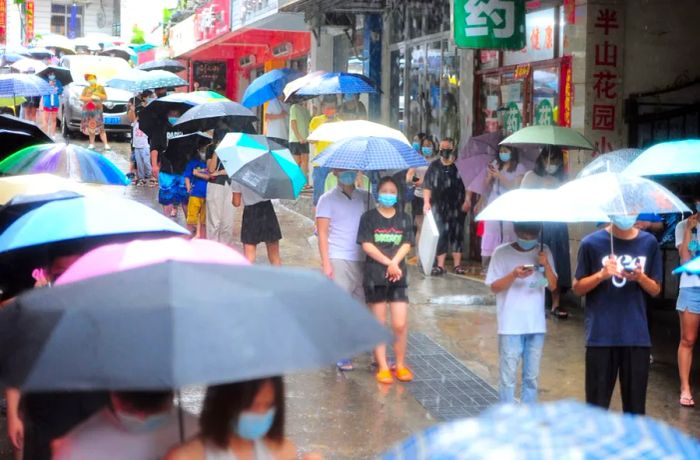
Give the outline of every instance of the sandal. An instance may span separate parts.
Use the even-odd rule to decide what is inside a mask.
[[[387,369],[387,370],[378,371],[375,375],[377,382],[384,384],[392,384],[393,382],[393,377],[391,371]]]
[[[567,319],[569,315],[569,313],[558,306],[555,307],[550,310],[550,314],[556,318],[561,319]]]
[[[692,396],[687,397],[683,396],[681,396],[679,400],[679,402],[680,406],[690,408],[696,407]]]
[[[466,270],[465,269],[462,265],[457,265],[459,266],[454,267],[454,273],[460,275],[464,275],[466,274]]]
[[[431,276],[441,276],[445,274],[445,270],[443,267],[435,266],[431,271]]]
[[[397,368],[395,372],[396,377],[399,381],[404,382],[408,382],[412,381],[414,377],[411,371],[407,367],[403,367],[401,368]]]
[[[341,371],[350,371],[354,370],[353,364],[351,359],[344,359],[337,362],[337,368]]]

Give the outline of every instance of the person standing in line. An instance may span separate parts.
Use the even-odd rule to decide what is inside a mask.
[[[437,249],[437,263],[431,272],[431,276],[442,276],[445,272],[446,253],[451,252],[454,264],[454,274],[464,274],[465,270],[461,265],[461,258],[463,246],[465,212],[467,208],[465,188],[455,164],[456,156],[454,141],[448,138],[441,141],[439,145],[440,161],[433,161],[428,168],[423,183],[423,211],[425,215],[432,210],[439,232],[439,237]]]
[[[349,170],[333,170],[338,179],[338,186],[323,194],[319,200],[316,210],[316,223],[318,234],[318,242],[323,272],[357,300],[361,303],[365,303],[363,280],[363,256],[360,246],[357,242],[357,236],[361,217],[371,206],[369,192],[356,188],[355,184],[358,172]],[[336,364],[341,371],[349,371],[353,369],[352,359],[343,359]]]
[[[654,236],[634,227],[638,215],[611,215],[612,224],[585,237],[580,244],[572,291],[577,295],[585,297],[586,354],[585,359],[585,384],[586,402],[608,409],[619,373],[623,412],[645,415],[647,386],[649,373],[651,344],[646,311],[646,295],[656,296],[660,293],[663,270],[661,251]],[[611,254],[611,237],[615,255]]]
[[[309,145],[307,140],[309,133],[309,125],[311,118],[310,114],[306,106],[306,102],[299,102],[291,106],[289,116],[289,147],[293,157],[304,173],[305,177],[309,180]],[[308,184],[304,186],[304,190],[308,190],[312,187]]]
[[[521,400],[524,404],[537,402],[538,382],[540,363],[546,330],[546,323],[543,308],[545,301],[545,288],[551,291],[556,288],[557,277],[551,252],[546,245],[540,248],[540,223],[515,223],[514,227],[517,238],[516,242],[502,245],[495,249],[484,283],[496,294],[499,346],[500,376],[499,391],[500,403],[515,403],[515,389],[519,364],[522,362],[522,379]]]
[[[423,207],[424,209],[424,181],[429,165],[409,169],[406,174],[406,184],[413,184],[413,197],[411,203],[411,208],[415,232],[415,241],[419,242],[424,218]],[[431,163],[438,158],[436,145],[432,137],[419,133],[414,139],[414,148],[418,147],[419,152],[427,162]]]
[[[162,205],[164,214],[174,219],[177,218],[178,208],[182,207],[183,212],[186,216],[188,196],[185,184],[185,179],[183,175],[185,163],[174,164],[165,154],[169,138],[182,134],[174,128],[180,113],[174,110],[168,112],[168,120],[161,123],[163,131],[158,133],[160,146],[156,149],[157,153],[156,163],[152,165],[153,174],[158,176],[158,185],[159,189],[158,198],[158,202]],[[153,139],[149,134],[149,140]],[[151,159],[153,162],[153,155]]]
[[[264,118],[265,122],[265,127],[264,132],[265,136],[286,147],[288,146],[289,134],[288,109],[287,104],[283,102],[283,94],[267,102]]]
[[[216,152],[216,148],[227,132],[223,129],[214,130],[213,143],[207,148],[206,160],[209,173],[209,180],[206,193],[206,232],[209,239],[228,245],[233,247],[233,227],[235,215],[235,209],[232,203],[231,194],[231,181]]]
[[[677,354],[680,382],[680,395],[679,404],[684,407],[694,407],[695,405],[690,383],[690,372],[692,368],[693,349],[696,342],[700,325],[700,276],[686,273],[681,273],[680,286],[676,307],[679,313],[680,323],[680,341]],[[698,217],[700,213],[700,186],[696,186],[692,199],[695,213],[686,219],[678,223],[675,230],[675,239],[680,258],[680,263],[684,264],[700,255],[700,237],[698,233]]]
[[[330,122],[341,121],[336,115],[336,107],[337,101],[335,95],[327,95],[323,97],[321,104],[322,114],[312,118],[309,124],[309,134],[313,133],[314,130],[325,123]],[[320,198],[325,193],[325,186],[326,178],[332,169],[322,166],[314,166],[312,172],[313,196],[313,203],[316,207]],[[326,148],[331,144],[328,142],[314,142],[312,145],[312,152],[313,156],[317,156]]]
[[[107,136],[104,128],[103,109],[103,103],[107,100],[107,95],[104,87],[97,83],[97,78],[95,74],[88,73],[84,75],[85,79],[88,84],[83,90],[79,99],[83,102],[81,125],[81,131],[89,137],[89,149],[94,149],[95,136],[98,135],[104,146],[104,151],[110,151],[111,147],[107,141]]]
[[[353,120],[367,120],[368,116],[367,111],[363,103],[359,99],[360,94],[343,94],[343,104],[341,105],[340,114],[341,118],[346,121]]]
[[[396,209],[398,198],[398,184],[390,177],[384,177],[378,184],[378,208],[367,211],[361,216],[357,239],[366,255],[363,280],[365,298],[372,312],[381,324],[386,323],[386,310],[388,305],[391,311],[391,326],[395,337],[394,348],[396,359],[395,375],[399,381],[406,382],[413,380],[413,374],[405,364],[408,330],[408,273],[405,259],[413,243],[413,223],[408,215]],[[386,344],[375,347],[374,353],[378,368],[375,378],[380,383],[389,384],[393,383],[392,372],[387,362]]]
[[[207,183],[209,179],[209,174],[206,163],[206,146],[202,146],[198,150],[195,157],[190,161],[185,168],[185,184],[189,197],[187,205],[187,212],[186,219],[188,228],[193,234],[195,238],[201,238],[206,239],[207,235],[206,230],[206,199]]]
[[[48,84],[53,89],[51,93],[42,97],[43,115],[43,124],[47,133],[51,138],[55,138],[56,128],[56,119],[58,110],[60,106],[60,97],[63,92],[63,84],[57,79],[54,72],[48,74]]]
[[[241,241],[244,247],[244,255],[252,264],[256,261],[257,244],[265,243],[270,264],[280,266],[281,262],[279,242],[282,238],[281,231],[275,211],[271,201],[262,197],[249,188],[234,181],[231,186],[233,194],[232,199],[233,206],[237,208],[244,204],[241,229]]]
[[[146,134],[140,129],[139,122],[139,115],[142,105],[134,105],[133,110],[129,110],[129,115],[132,120],[132,136],[131,141],[133,149],[133,157],[136,163],[136,176],[137,180],[136,185],[141,186],[146,185],[151,180],[152,172],[150,157],[150,151],[149,140]]]

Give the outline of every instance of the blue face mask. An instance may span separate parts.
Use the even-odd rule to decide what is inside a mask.
[[[179,117],[168,117],[168,121],[171,125],[175,125],[177,122]]]
[[[421,151],[424,156],[432,156],[433,152],[433,149],[430,147],[423,147],[422,146]]]
[[[615,226],[621,230],[626,231],[624,230],[629,230],[633,227],[637,220],[638,215],[619,215],[611,216],[611,221]]]
[[[413,142],[412,145],[413,149],[419,152],[421,151],[421,146],[419,142]]]
[[[534,248],[538,243],[538,239],[534,239],[530,240],[530,239],[517,238],[517,243],[523,250],[528,251]]]
[[[354,171],[344,171],[338,174],[338,182],[343,185],[349,186],[354,184],[357,176],[357,173]]]
[[[511,157],[511,153],[509,152],[499,152],[499,158],[502,162],[506,162],[510,161]]]
[[[378,196],[378,203],[383,207],[390,208],[388,207],[393,207],[397,202],[397,195],[393,194],[379,193]]]
[[[54,74],[50,74],[48,77],[48,79],[53,81],[53,80],[57,79],[56,78]]]
[[[240,438],[252,441],[262,439],[269,431],[273,424],[276,412],[275,408],[272,408],[263,414],[247,411],[240,414],[237,421],[232,421],[232,429]]]
[[[161,413],[141,418],[134,415],[118,411],[114,411],[115,416],[126,430],[133,433],[141,433],[152,432],[162,427],[170,420],[170,413]]]

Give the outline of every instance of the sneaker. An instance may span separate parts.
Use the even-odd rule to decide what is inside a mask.
[[[95,148],[94,144],[89,144],[87,148],[89,149],[93,149]]]
[[[146,181],[142,179],[139,179],[138,181],[137,179],[136,186],[144,186],[146,185]]]
[[[351,359],[343,359],[337,362],[337,368],[341,371],[351,371],[354,369],[353,364]]]
[[[111,151],[112,149],[110,145],[109,144],[105,144],[104,146],[104,150],[107,151]]]

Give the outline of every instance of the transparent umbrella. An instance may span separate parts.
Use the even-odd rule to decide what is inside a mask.
[[[642,153],[642,149],[626,148],[613,151],[600,155],[582,169],[576,176],[578,178],[600,173],[607,172],[617,173],[622,172]]]
[[[657,144],[644,151],[638,158],[633,161],[625,171],[626,173],[646,176],[667,175],[692,174],[700,173],[700,139],[684,139],[686,140],[673,141]]]

